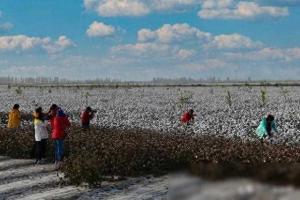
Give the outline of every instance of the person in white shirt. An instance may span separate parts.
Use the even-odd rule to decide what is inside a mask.
[[[36,159],[36,164],[40,164],[42,159],[44,159],[45,158],[47,142],[48,137],[47,124],[45,121],[46,117],[47,116],[43,114],[42,109],[41,107],[40,107],[36,109],[34,115],[34,123],[35,137],[36,149],[35,153]]]

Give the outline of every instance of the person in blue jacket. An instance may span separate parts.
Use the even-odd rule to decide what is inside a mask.
[[[261,120],[260,124],[256,130],[256,133],[260,139],[266,138],[267,136],[271,137],[272,135],[272,131],[278,133],[276,124],[274,115],[269,114],[268,113],[266,117],[263,117],[262,122]]]

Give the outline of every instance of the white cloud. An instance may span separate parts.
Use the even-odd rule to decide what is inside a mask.
[[[152,42],[170,44],[174,45],[181,42],[185,43],[188,41],[193,44],[202,45],[207,48],[230,49],[235,49],[246,48],[248,49],[253,48],[257,48],[262,47],[262,43],[260,42],[253,41],[249,38],[245,36],[238,34],[232,34],[224,35],[226,34],[214,36],[210,33],[201,31],[196,27],[192,27],[185,23],[181,24],[176,24],[172,25],[168,24],[163,25],[162,27],[156,30],[142,29],[138,31],[138,42],[142,43],[145,42]]]
[[[48,52],[49,53],[56,53],[62,51],[67,48],[75,45],[72,41],[65,36],[60,36],[54,43],[50,43],[43,46]]]
[[[245,36],[238,34],[234,34],[224,35],[225,34],[221,35],[215,36],[213,40],[204,46],[207,48],[227,49],[237,49],[246,48],[248,49],[253,48],[257,48],[262,47],[263,44],[261,42],[257,42],[253,41],[249,38]]]
[[[6,23],[0,24],[0,31],[7,31],[13,28],[15,26],[11,23],[7,22]]]
[[[149,30],[151,29],[142,29],[138,31],[138,41],[143,42],[148,41],[152,41],[156,39],[157,37],[157,33],[154,31]]]
[[[298,6],[300,5],[300,1],[298,0],[253,0],[259,3],[270,5],[286,6]]]
[[[237,15],[239,15],[243,17],[253,17],[261,15],[269,15],[274,17],[285,16],[289,15],[288,9],[285,6],[285,8],[270,6],[260,6],[254,2],[240,2],[237,7]]]
[[[115,32],[115,28],[113,26],[107,25],[101,22],[94,21],[89,27],[86,33],[89,37],[101,37],[110,36],[114,34]]]
[[[138,0],[101,0],[96,7],[94,7],[98,14],[102,16],[109,16],[107,17],[116,16],[140,16],[148,14],[150,11],[146,5],[142,2]]]
[[[14,36],[1,36],[0,39],[0,49],[5,51],[6,50],[11,50],[18,49],[25,50],[30,49],[34,47],[44,45],[49,43],[50,42],[50,38],[46,37],[48,38],[31,37],[24,35],[16,35]]]
[[[201,40],[205,41],[210,39],[211,35],[210,33],[203,32],[196,28],[189,25],[185,23],[181,24],[176,24],[172,25],[168,24],[163,25],[162,27],[154,31],[152,31],[148,29],[141,29],[138,33],[138,41],[141,42],[147,42],[155,40],[156,41],[164,43],[168,43],[177,42],[196,39],[200,41]]]
[[[182,61],[187,60],[195,56],[197,52],[193,49],[180,49],[179,47],[170,45],[171,44],[159,43],[138,43],[134,44],[130,44],[120,45],[116,46],[111,49],[111,53],[114,55],[123,56],[127,58],[131,57],[136,59],[137,60],[142,57],[149,61],[152,60],[170,60],[168,61],[175,60]]]
[[[233,4],[234,0],[203,0],[202,4],[202,8],[205,9],[209,9],[222,8],[224,8],[222,9],[227,8]]]
[[[198,16],[204,19],[213,19],[217,18],[226,19],[250,19],[262,16],[279,17],[288,16],[289,12],[287,7],[264,6],[261,6],[255,2],[243,1],[238,1],[237,3],[233,0],[205,0],[202,5],[202,9],[198,12]]]
[[[196,5],[194,4],[199,4],[199,0],[152,0],[150,6],[152,9],[153,10],[167,10],[179,8],[183,6],[183,7],[187,6]]]
[[[98,1],[99,0],[84,0],[83,4],[84,2],[84,7],[87,9],[91,9],[97,5]]]
[[[262,42],[254,41],[247,37],[239,34],[219,35],[214,36],[210,33],[201,31],[198,28],[190,26],[189,24],[184,23],[182,24],[173,24],[175,25],[165,24],[156,30],[144,29],[139,30],[137,36],[137,43],[133,44],[125,44],[116,46],[112,48],[112,53],[124,56],[134,56],[132,57],[141,56],[147,57],[150,59],[163,59],[163,57],[167,58],[171,60],[185,61],[193,59],[197,56],[203,57],[212,55],[221,54],[229,50],[236,49],[244,50],[261,49],[263,46]],[[216,51],[217,48],[220,51]]]
[[[101,16],[105,16],[109,17],[116,16],[143,16],[155,11],[175,10],[179,8],[183,8],[189,6],[200,4],[200,0],[151,0],[153,1],[145,0],[84,0],[84,5],[86,9],[95,11]]]
[[[166,44],[152,43],[135,43],[137,44],[133,44],[119,45],[117,46],[112,48],[112,52],[115,53],[123,53],[135,55],[140,55],[138,56],[144,55],[149,56],[154,54],[159,55],[165,54],[169,54],[172,50],[170,46]]]
[[[184,60],[189,58],[195,55],[196,53],[196,51],[195,50],[187,49],[180,49],[177,53],[178,58]]]
[[[157,58],[162,59],[162,55],[171,59],[177,59],[184,60],[193,57],[196,53],[195,47],[200,48],[202,44],[206,43],[212,39],[212,37],[210,33],[203,32],[198,29],[187,24],[183,23],[184,24],[173,24],[175,25],[165,24],[156,30],[144,29],[139,30],[137,35],[138,37],[138,42],[135,44],[130,44],[120,45],[112,48],[112,53],[121,53],[125,55],[140,55]]]
[[[246,0],[242,1],[236,0],[151,0],[153,1],[145,0],[84,0],[84,5],[86,9],[96,11],[101,16],[105,16],[109,17],[116,16],[143,16],[153,12],[174,11],[181,9],[189,8],[193,6],[201,6],[201,10],[198,12],[198,16],[204,19],[212,19],[216,18],[227,19],[252,19],[261,16],[280,17],[289,15],[288,5],[293,5],[299,0],[289,0],[285,1],[281,0],[273,1],[269,0]],[[262,6],[262,4],[267,2],[270,4]]]
[[[56,42],[55,42],[57,45],[63,47],[61,48],[66,48],[73,45],[73,42],[65,36],[60,36]]]
[[[35,48],[35,47],[39,47],[44,49],[51,53],[57,52],[62,50],[72,45],[72,41],[65,36],[60,36],[57,41],[53,42],[51,40],[49,37],[42,38],[38,37],[31,37],[24,35],[16,35],[12,36],[1,36],[0,39],[0,50],[4,51],[21,50],[23,51]]]

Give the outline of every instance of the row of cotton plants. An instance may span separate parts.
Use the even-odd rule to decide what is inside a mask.
[[[22,113],[30,113],[38,106],[42,106],[46,111],[50,105],[54,103],[62,107],[68,114],[73,122],[79,123],[79,114],[87,105],[98,111],[92,123],[102,127],[133,128],[140,128],[144,129],[157,130],[163,132],[184,133],[196,135],[203,134],[230,137],[239,137],[243,139],[252,140],[257,139],[255,135],[255,128],[258,126],[261,119],[267,112],[271,112],[275,116],[278,126],[279,134],[270,139],[274,143],[278,142],[291,144],[298,143],[300,138],[300,88],[296,87],[251,87],[247,86],[241,87],[150,87],[128,88],[97,88],[75,87],[70,88],[56,87],[49,88],[41,87],[36,87],[32,88],[26,87],[12,87],[2,86],[0,92],[0,111],[5,113],[9,111],[13,104],[18,103],[21,107]],[[194,109],[197,115],[194,124],[188,127],[184,126],[180,123],[180,115],[189,108]]]

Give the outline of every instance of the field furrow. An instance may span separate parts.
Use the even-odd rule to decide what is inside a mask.
[[[64,199],[68,199],[76,197],[88,189],[72,186],[60,186],[60,180],[63,174],[54,170],[54,164],[47,164],[35,165],[34,160],[16,159],[10,159],[7,157],[0,157],[0,199]]]

